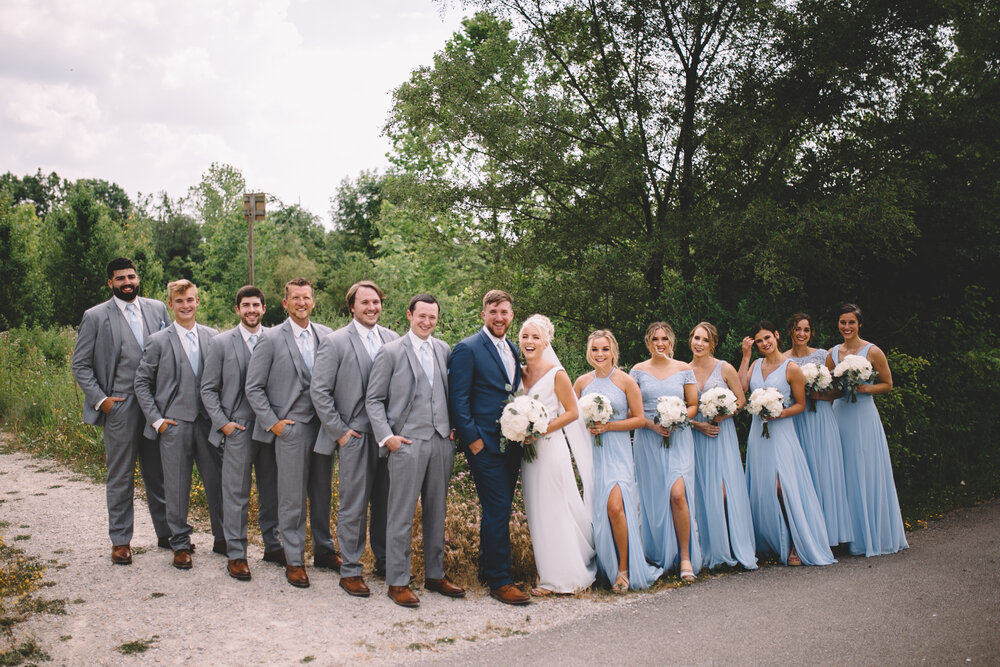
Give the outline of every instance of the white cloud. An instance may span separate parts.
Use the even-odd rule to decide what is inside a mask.
[[[428,63],[462,18],[452,12],[444,23],[433,0],[376,0],[366,3],[344,3],[321,0],[187,0],[4,0],[0,5],[0,82],[6,94],[0,106],[0,170],[20,174],[54,170],[68,178],[94,177],[115,181],[131,193],[166,190],[175,197],[185,193],[213,161],[228,162],[243,171],[249,184],[325,216],[338,182],[365,169],[384,167],[388,141],[379,135],[391,102],[390,91],[404,81],[412,69]]]

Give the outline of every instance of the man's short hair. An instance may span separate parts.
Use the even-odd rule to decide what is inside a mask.
[[[197,290],[197,288],[189,279],[179,279],[168,283],[167,288],[168,302],[172,300],[175,295],[184,293],[191,289]]]
[[[302,287],[307,286],[312,289],[312,283],[307,279],[303,277],[297,277],[292,279],[285,283],[284,288],[284,298],[288,297],[289,288],[293,286],[298,287]]]
[[[265,300],[262,290],[256,286],[252,285],[245,285],[237,291],[235,299],[235,305],[238,307],[243,299],[256,297],[260,299],[261,303],[263,304]]]
[[[411,298],[407,310],[412,314],[417,303],[421,302],[438,306],[438,312],[440,312],[440,305],[437,299],[433,296],[429,294],[424,293],[422,294],[418,294]]]
[[[115,272],[126,269],[136,270],[136,267],[134,263],[130,258],[118,257],[110,261],[107,266],[107,277],[109,280],[113,278]]]
[[[349,310],[353,309],[356,296],[357,293],[360,288],[365,287],[372,289],[378,294],[380,300],[384,300],[385,296],[380,287],[372,281],[368,280],[363,280],[353,284],[346,293],[346,300]]]
[[[486,293],[483,298],[483,310],[485,311],[488,306],[505,302],[509,302],[513,308],[511,295],[505,291],[497,289],[493,289]]]

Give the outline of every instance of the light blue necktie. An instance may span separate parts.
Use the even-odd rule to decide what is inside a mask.
[[[189,359],[192,369],[197,377],[198,374],[200,354],[197,339],[194,331],[188,331],[186,335],[188,340],[189,354]]]
[[[375,331],[369,331],[367,338],[367,343],[369,354],[373,361],[377,353],[378,349],[375,338]]]
[[[430,385],[433,387],[433,364],[430,352],[430,343],[426,340],[421,346],[421,363],[425,374]]]
[[[313,360],[311,342],[309,331],[308,330],[300,333],[301,345],[301,351],[304,363],[311,375],[313,366]]]
[[[126,310],[128,313],[128,322],[136,340],[140,348],[144,350],[144,338],[142,325],[134,304],[130,303],[126,305]]]
[[[251,334],[248,339],[249,347],[252,352],[258,341],[258,334]]]

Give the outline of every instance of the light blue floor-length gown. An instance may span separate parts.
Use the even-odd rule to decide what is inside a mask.
[[[886,437],[873,395],[857,393],[855,403],[846,395],[834,402],[833,411],[838,423],[843,449],[848,504],[850,509],[853,535],[849,550],[855,555],[874,556],[895,553],[908,547],[897,496]],[[834,364],[841,363],[840,344],[831,349]],[[866,358],[871,346],[870,342],[857,355]]]
[[[793,422],[787,418],[769,421],[769,439],[762,436],[763,423],[758,415],[754,414],[748,439],[746,474],[757,549],[759,553],[774,553],[786,564],[793,543],[799,557],[805,565],[827,565],[835,562],[828,541],[825,520]],[[750,392],[764,386],[775,387],[783,394],[786,407],[791,403],[791,389],[786,377],[788,359],[766,377],[762,377],[762,363],[759,359],[751,369]],[[780,479],[782,502],[778,499],[777,486]]]
[[[646,589],[662,575],[663,569],[647,562],[643,548],[638,494],[630,433],[626,431],[608,431],[601,435],[601,447],[594,446],[594,533],[598,567],[602,575],[611,583],[615,582],[619,568],[618,554],[607,509],[608,498],[616,485],[620,489],[628,530],[628,564],[630,589]],[[626,394],[609,378],[600,378],[596,378],[583,389],[582,395],[597,393],[608,398],[614,412],[611,420],[618,421],[627,418],[628,406]]]
[[[675,531],[670,501],[670,491],[676,481],[683,478],[690,519],[690,559],[695,574],[701,570],[702,556],[696,518],[694,444],[690,428],[677,429],[670,437],[670,448],[661,446],[662,436],[650,429],[642,428],[635,431],[633,452],[640,497],[643,542],[647,559],[668,571],[679,567],[679,545]],[[645,371],[633,369],[630,374],[640,386],[645,414],[651,420],[656,414],[657,399],[661,396],[672,395],[684,398],[684,385],[696,383],[693,372],[689,369],[677,372],[661,381]]]
[[[838,423],[830,401],[814,400],[815,412],[808,407],[804,412],[792,418],[811,473],[815,489],[825,516],[828,538],[831,546],[850,542],[853,534],[851,524],[844,470],[844,458]],[[789,357],[801,366],[809,363],[825,366],[827,350],[818,349],[803,358]]]
[[[725,564],[734,567],[738,562],[746,569],[756,569],[755,542],[746,482],[735,425],[731,417],[719,423],[720,432],[714,439],[693,429],[695,464],[696,507],[704,566],[710,568]],[[723,362],[719,360],[698,394],[716,387],[729,388],[722,375]],[[696,421],[706,421],[699,410]]]

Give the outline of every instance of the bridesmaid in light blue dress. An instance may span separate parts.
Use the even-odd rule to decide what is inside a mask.
[[[757,569],[752,519],[745,477],[735,426],[730,414],[708,422],[699,409],[693,427],[695,462],[696,512],[703,555],[703,566],[711,568],[725,564],[733,567],[738,563],[748,570]],[[736,370],[727,362],[716,359],[713,355],[718,342],[718,330],[709,322],[701,322],[690,332],[689,341],[693,356],[691,367],[700,386],[698,391],[699,401],[703,392],[716,387],[729,388],[737,398],[737,411],[745,405],[745,397]]]
[[[851,542],[852,534],[844,470],[844,459],[839,430],[832,403],[834,393],[830,391],[808,397],[810,407],[792,419],[805,455],[826,521],[827,533],[831,546]],[[797,313],[791,317],[788,323],[788,331],[793,347],[786,352],[786,356],[800,366],[807,364],[825,365],[828,354],[826,350],[808,347],[814,330],[811,317],[804,313]]]
[[[633,449],[640,496],[643,542],[647,559],[666,570],[678,567],[682,581],[693,581],[701,567],[702,555],[695,516],[692,509],[695,505],[695,485],[694,442],[690,427],[669,432],[653,423],[659,396],[672,395],[683,398],[688,407],[688,417],[693,418],[697,412],[697,393],[694,375],[688,364],[672,359],[675,337],[672,328],[664,322],[655,322],[648,327],[644,340],[652,358],[635,365],[630,373],[640,387],[646,426],[636,430]],[[669,447],[663,447],[663,437],[669,435]]]
[[[885,433],[873,395],[888,393],[892,388],[892,377],[885,354],[876,346],[859,337],[863,314],[855,304],[844,304],[838,315],[838,328],[845,341],[832,349],[826,363],[831,372],[848,354],[866,357],[878,374],[877,383],[858,386],[855,403],[847,395],[834,401],[833,410],[838,423],[843,447],[848,503],[852,519],[853,538],[850,545],[851,554],[873,556],[895,553],[908,547],[901,515]]]
[[[798,366],[784,357],[779,348],[777,327],[763,320],[756,325],[754,335],[743,340],[743,358],[739,372],[743,386],[751,391],[767,386],[778,389],[784,397],[785,407],[779,416],[768,421],[770,438],[762,436],[763,423],[759,415],[754,414],[748,439],[746,473],[757,548],[760,553],[775,553],[785,565],[827,565],[835,562],[828,541],[825,520],[793,422],[790,418],[805,410],[804,376]],[[763,357],[750,366],[751,347],[755,345]]]
[[[619,348],[614,336],[609,330],[597,330],[590,334],[587,344],[586,359],[595,370],[578,378],[574,386],[578,396],[596,393],[608,398],[613,410],[613,416],[608,422],[595,424],[589,429],[594,439],[594,485],[593,512],[594,534],[599,573],[612,585],[613,593],[623,593],[630,589],[647,589],[662,575],[663,570],[647,562],[642,546],[639,506],[630,432],[645,425],[641,395],[637,382],[617,367]],[[601,445],[596,446],[598,435]]]

